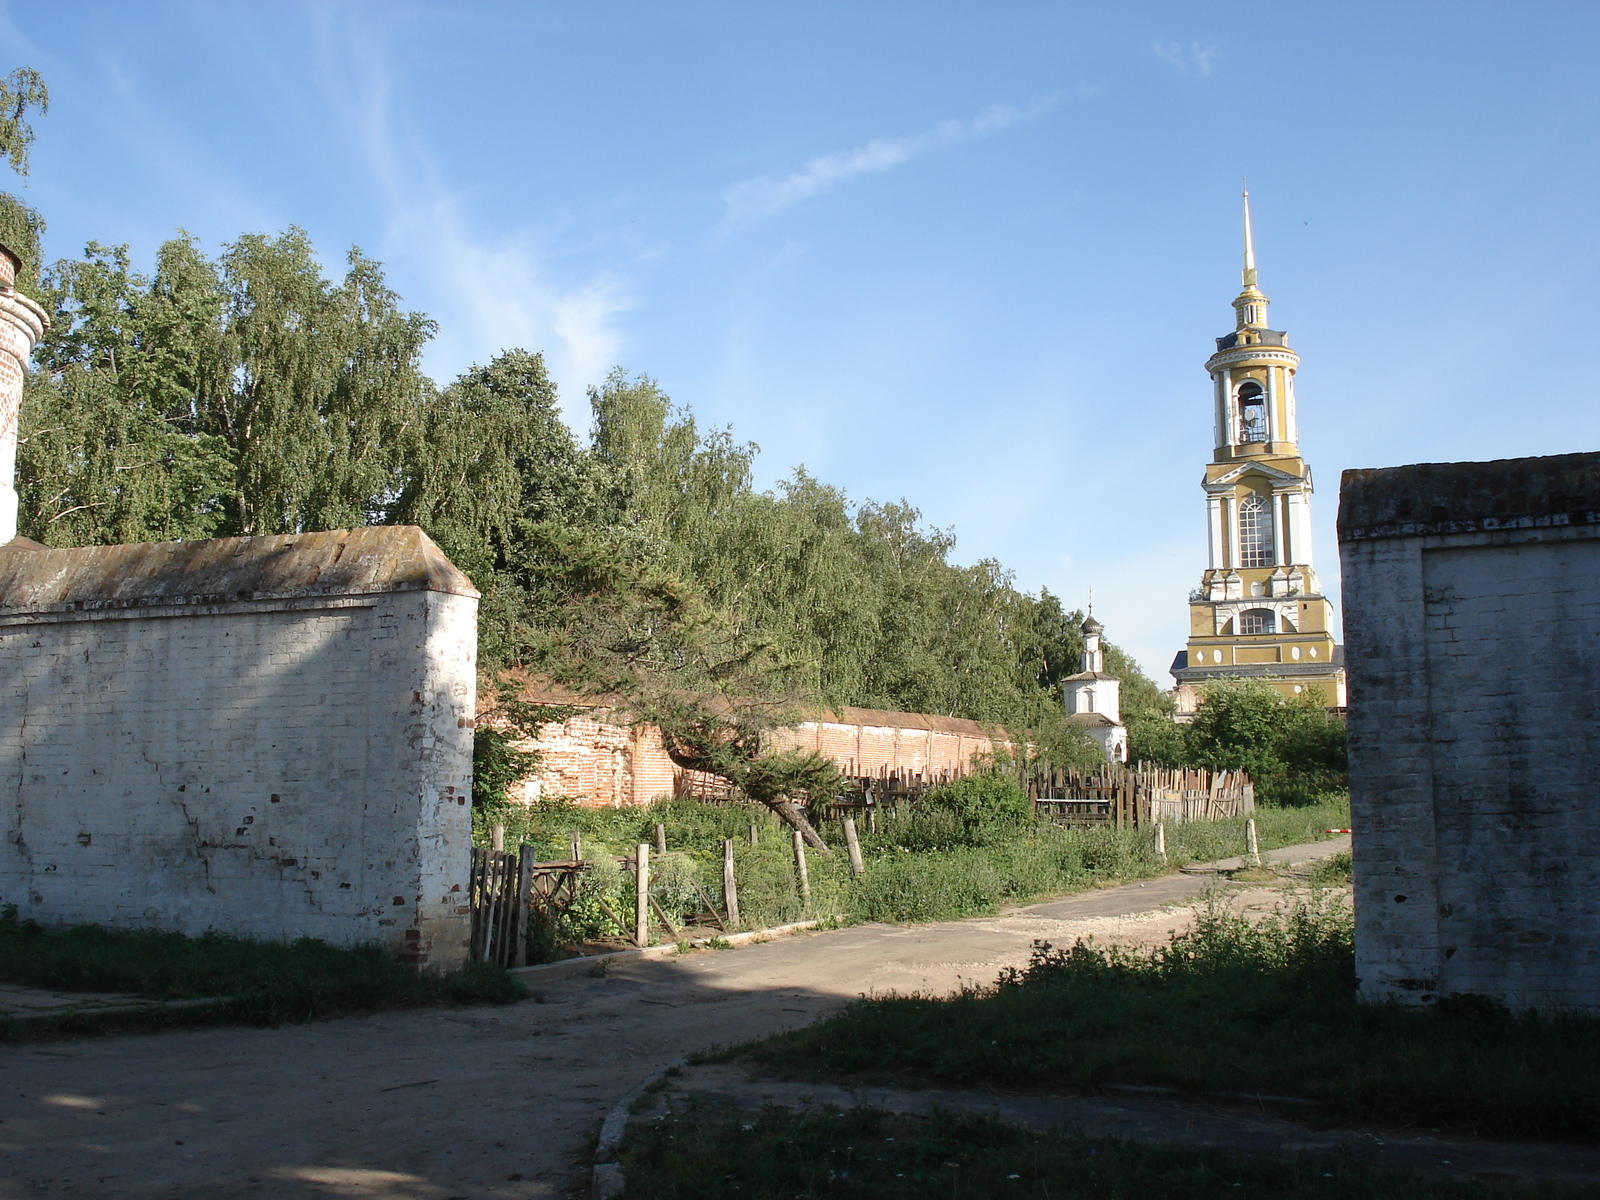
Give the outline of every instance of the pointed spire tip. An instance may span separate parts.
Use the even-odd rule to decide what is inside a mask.
[[[1251,217],[1249,203],[1249,194],[1246,180],[1242,196],[1243,204],[1244,258],[1242,276],[1245,289],[1256,287],[1257,276],[1253,245]]]

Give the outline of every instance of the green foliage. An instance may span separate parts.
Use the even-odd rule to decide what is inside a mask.
[[[1186,731],[1190,760],[1219,768],[1245,769],[1258,779],[1280,773],[1285,765],[1278,752],[1287,728],[1287,709],[1280,694],[1258,678],[1219,679],[1205,686],[1199,711]]]
[[[920,805],[931,812],[948,814],[956,820],[965,840],[974,844],[981,844],[1032,826],[1034,822],[1031,804],[1027,796],[1011,777],[999,773],[982,772],[968,775],[930,789],[920,798]]]
[[[432,389],[417,367],[417,355],[434,328],[425,317],[401,312],[376,263],[352,249],[342,281],[326,281],[303,232],[293,229],[276,238],[246,235],[213,262],[186,236],[162,246],[153,277],[132,273],[125,250],[91,245],[83,262],[62,262],[47,276],[42,299],[56,316],[38,350],[24,405],[18,472],[24,533],[52,545],[291,532],[348,527],[383,518],[385,500],[401,485],[406,448]]]
[[[508,788],[533,774],[541,761],[539,753],[518,745],[536,739],[543,724],[563,721],[578,711],[570,707],[541,704],[524,700],[513,681],[502,679],[495,682],[493,705],[481,704],[474,729],[473,752],[473,820],[475,835],[483,841],[492,825],[504,823],[521,809],[510,800]]]
[[[0,922],[0,982],[66,991],[123,992],[158,1001],[225,996],[226,1005],[147,1015],[146,1024],[216,1021],[270,1025],[311,1020],[344,1013],[443,1003],[507,1003],[526,997],[526,990],[515,978],[496,968],[479,966],[451,974],[412,971],[395,963],[381,946],[338,948],[309,937],[280,943],[211,933],[196,938],[154,930],[114,931],[93,924],[52,929],[31,921],[18,921],[12,908]]]
[[[867,1200],[928,1200],[929,1196],[992,1200],[1238,1200],[1242,1197],[1282,1200],[1555,1200],[1594,1196],[1593,1188],[1561,1185],[1488,1184],[1447,1179],[1384,1166],[1353,1153],[1243,1154],[1206,1146],[1099,1138],[1006,1125],[982,1114],[936,1111],[930,1115],[893,1114],[863,1106],[843,1111],[821,1104],[798,1112],[773,1105],[756,1114],[706,1106],[631,1126],[619,1152],[628,1182],[625,1200]]]
[[[41,251],[40,239],[46,225],[41,215],[18,197],[10,193],[0,192],[0,244],[18,257],[19,265],[16,276],[17,287],[26,294],[36,290]]]
[[[615,371],[590,394],[595,435],[585,447],[567,429],[542,356],[513,348],[440,389],[420,373],[419,356],[435,326],[399,304],[377,263],[352,249],[341,274],[326,276],[304,232],[292,228],[277,236],[244,235],[212,257],[187,235],[162,245],[149,275],[134,270],[126,250],[91,244],[81,260],[56,263],[38,295],[55,316],[27,383],[19,455],[22,533],[53,546],[318,530],[384,521],[421,524],[482,590],[480,661],[486,673],[520,665],[586,694],[615,696],[634,718],[662,723],[685,762],[700,763],[766,794],[805,800],[834,786],[818,762],[769,758],[768,731],[793,721],[804,706],[848,704],[956,715],[1003,727],[1059,764],[1094,762],[1094,744],[1062,721],[1060,679],[1078,668],[1081,617],[1047,592],[1023,594],[997,562],[954,563],[954,540],[905,503],[856,502],[798,468],[771,493],[753,486],[754,447],[724,429],[704,429],[651,379]],[[1107,646],[1131,719],[1171,707],[1135,665]],[[504,746],[485,746],[487,768],[505,761]]]
[[[35,109],[42,115],[48,111],[49,103],[48,89],[39,73],[31,68],[17,68],[0,80],[0,155],[19,176],[26,177],[29,172],[28,153],[34,139],[34,133],[26,117],[30,108]]]
[[[722,841],[733,839],[742,913],[747,928],[764,928],[812,916],[901,923],[956,919],[1108,883],[1159,876],[1174,866],[1242,854],[1244,820],[1188,823],[1168,828],[1168,866],[1155,859],[1148,830],[1103,828],[1062,828],[1032,821],[1013,784],[996,776],[976,776],[977,783],[944,787],[934,800],[880,813],[876,834],[857,821],[867,874],[854,881],[843,854],[809,858],[813,908],[804,913],[797,899],[789,834],[760,805],[672,799],[634,808],[591,808],[558,798],[509,807],[505,815],[507,847],[530,844],[541,861],[566,860],[573,831],[582,835],[584,858],[597,864],[570,916],[543,943],[546,954],[571,941],[630,933],[634,898],[631,877],[618,869],[613,857],[631,854],[638,843],[653,843],[656,823],[664,825],[677,872],[692,870],[700,887],[713,897],[720,894]],[[1255,815],[1263,850],[1320,840],[1326,828],[1348,825],[1347,802],[1300,809],[1259,808]],[[656,888],[656,897],[678,921],[694,909],[680,883]],[[819,829],[836,850],[844,845],[842,825],[829,821]],[[628,926],[620,930],[593,900],[601,896]],[[758,844],[750,846],[746,832],[753,821],[761,834]]]
[[[496,823],[509,808],[508,787],[529,777],[537,766],[540,757],[535,753],[517,748],[515,736],[502,730],[480,725],[474,730],[472,799],[475,825]]]
[[[49,102],[48,89],[39,73],[29,68],[18,68],[0,80],[0,154],[17,175],[26,178],[29,172],[28,153],[35,135],[26,117],[31,108],[42,114],[48,111]],[[10,250],[20,261],[17,283],[26,293],[36,286],[41,259],[40,237],[45,227],[43,219],[37,211],[12,194],[0,192],[0,245]]]
[[[1343,721],[1327,713],[1321,694],[1313,689],[1287,701],[1263,680],[1246,678],[1217,680],[1206,685],[1196,717],[1185,731],[1187,761],[1192,765],[1247,769],[1256,781],[1261,796],[1282,803],[1306,803],[1346,789],[1346,737]]]

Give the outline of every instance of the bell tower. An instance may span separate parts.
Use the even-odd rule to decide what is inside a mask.
[[[1323,595],[1314,569],[1310,512],[1313,476],[1299,449],[1295,379],[1300,361],[1285,333],[1268,327],[1268,300],[1258,285],[1248,191],[1243,195],[1243,264],[1241,293],[1233,300],[1235,331],[1216,340],[1216,350],[1204,365],[1212,384],[1214,451],[1202,481],[1207,503],[1208,560],[1199,586],[1190,596],[1190,637],[1173,664],[1180,713],[1195,710],[1198,685],[1218,676],[1260,676],[1288,698],[1316,687],[1330,706],[1346,703],[1341,647],[1334,644],[1332,603]]]

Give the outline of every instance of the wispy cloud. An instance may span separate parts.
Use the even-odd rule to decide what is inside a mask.
[[[1175,43],[1156,43],[1152,48],[1153,53],[1162,61],[1176,69],[1202,77],[1209,77],[1212,72],[1212,65],[1217,53],[1217,48],[1214,44],[1197,42],[1187,44]]]
[[[1052,97],[1022,108],[1005,105],[992,106],[970,120],[947,120],[920,134],[898,138],[875,138],[855,148],[812,158],[801,170],[780,178],[762,177],[738,182],[724,193],[726,221],[731,225],[769,216],[858,176],[891,170],[923,154],[994,133],[1016,123],[1038,117],[1056,103]]]
[[[379,48],[366,40],[340,36],[325,19],[321,27],[325,86],[338,96],[355,144],[388,207],[389,258],[420,260],[451,301],[427,358],[449,376],[513,346],[545,352],[550,372],[560,385],[567,421],[581,431],[589,420],[583,394],[619,360],[623,345],[616,318],[634,305],[630,289],[613,271],[591,271],[559,280],[561,255],[544,235],[524,230],[491,237],[473,226],[458,194],[445,183],[425,150],[396,115],[395,83]]]

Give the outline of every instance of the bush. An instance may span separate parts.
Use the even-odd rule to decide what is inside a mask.
[[[953,819],[962,839],[969,844],[984,844],[995,839],[1014,835],[1019,830],[1032,825],[1034,818],[1028,797],[1011,777],[995,773],[977,773],[935,786],[923,794],[918,803],[929,813],[946,814]]]

